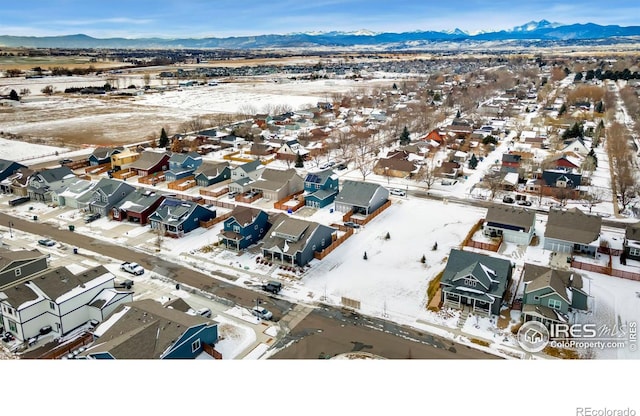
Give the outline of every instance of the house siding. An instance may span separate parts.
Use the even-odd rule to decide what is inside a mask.
[[[205,344],[212,345],[216,343],[218,339],[218,334],[217,325],[206,326],[202,325],[194,328],[190,328],[179,338],[166,355],[161,358],[166,359],[192,359],[202,352],[203,346]],[[192,343],[197,340],[200,340],[200,347],[196,351],[192,351]]]
[[[16,265],[10,269],[0,273],[0,287],[1,287],[19,279],[24,279],[34,274],[38,273],[47,269],[47,257],[43,257],[38,259],[22,262],[16,262]],[[20,270],[20,276],[16,276],[15,271],[19,268]]]
[[[523,304],[538,305],[550,307],[549,302],[550,299],[559,302],[561,306],[558,310],[564,314],[568,314],[569,306],[566,301],[562,298],[550,288],[541,288],[541,289],[528,293],[523,296]],[[534,298],[538,297],[538,299]]]

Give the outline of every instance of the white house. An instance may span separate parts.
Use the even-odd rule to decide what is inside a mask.
[[[119,304],[133,301],[133,292],[115,289],[114,276],[103,265],[74,274],[64,266],[44,273],[29,280],[4,289],[0,294],[0,306],[2,313],[2,326],[21,341],[36,339],[41,335],[51,333],[56,337],[66,334],[92,320],[102,322]]]

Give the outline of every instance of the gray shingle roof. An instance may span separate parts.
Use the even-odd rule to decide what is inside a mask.
[[[148,170],[159,164],[166,155],[167,157],[167,153],[163,152],[149,151],[144,151],[140,153],[139,158],[133,162],[125,166],[137,170]]]
[[[335,202],[338,203],[342,203],[355,206],[364,207],[369,205],[376,191],[382,187],[380,185],[373,183],[349,180],[345,180],[340,191],[336,197]]]
[[[566,211],[554,209],[549,210],[548,220],[545,232],[544,237],[583,244],[590,244],[597,240],[600,234],[602,221],[600,216],[584,214],[575,207]]]
[[[525,232],[529,232],[535,220],[535,212],[521,208],[517,208],[508,206],[489,206],[486,217],[486,222],[491,223],[498,224],[511,225],[524,228]]]

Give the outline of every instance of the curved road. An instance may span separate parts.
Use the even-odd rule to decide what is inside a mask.
[[[288,334],[276,342],[275,347],[282,349],[272,358],[292,358],[315,359],[353,351],[364,351],[390,358],[417,358],[434,359],[449,358],[478,359],[497,358],[491,355],[448,340],[388,321],[361,315],[334,307],[322,307],[314,310],[296,324]],[[149,270],[178,282],[203,291],[214,296],[249,308],[255,305],[256,296],[266,300],[276,320],[280,320],[296,306],[288,301],[221,281],[210,275],[187,268],[155,256],[136,251],[124,246],[119,246],[48,224],[14,217],[0,212],[0,224],[13,223],[13,228],[52,239],[78,248],[81,256],[83,248],[112,258],[137,262]]]

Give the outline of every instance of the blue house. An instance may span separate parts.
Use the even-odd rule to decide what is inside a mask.
[[[219,235],[219,242],[231,250],[242,250],[253,244],[257,243],[266,233],[269,228],[268,219],[268,214],[264,211],[254,208],[238,205],[233,210],[230,217],[224,221],[224,225],[223,229]]]
[[[202,157],[198,153],[192,152],[187,154],[181,153],[174,153],[169,159],[169,170],[165,172],[165,177],[167,182],[171,182],[193,175],[195,170],[202,164]]]
[[[304,191],[305,205],[312,207],[321,208],[326,206],[334,202],[335,198],[339,191],[339,184],[338,177],[330,168],[319,172],[308,173],[304,180]]]
[[[16,162],[8,160],[0,159],[0,182],[12,175],[20,169],[26,168],[26,166]]]
[[[216,211],[191,201],[186,201],[174,198],[166,198],[160,205],[154,213],[149,216],[148,220],[152,229],[156,230],[161,229],[165,235],[176,237],[180,237],[200,227],[200,222],[206,222],[216,217]]]
[[[227,180],[231,178],[231,170],[228,162],[224,161],[225,162],[203,162],[194,172],[195,179],[198,186],[205,187]]]
[[[155,300],[145,299],[124,304],[114,311],[112,315],[94,330],[94,342],[81,355],[87,358],[98,359],[194,359],[203,354],[213,355],[213,347],[218,340],[218,325],[212,321],[199,315],[191,315],[176,309],[167,308]]]
[[[577,189],[581,184],[581,180],[582,176],[579,174],[570,173],[563,169],[559,169],[555,170],[545,170],[542,174],[542,178],[547,186],[555,188],[560,188]]]

